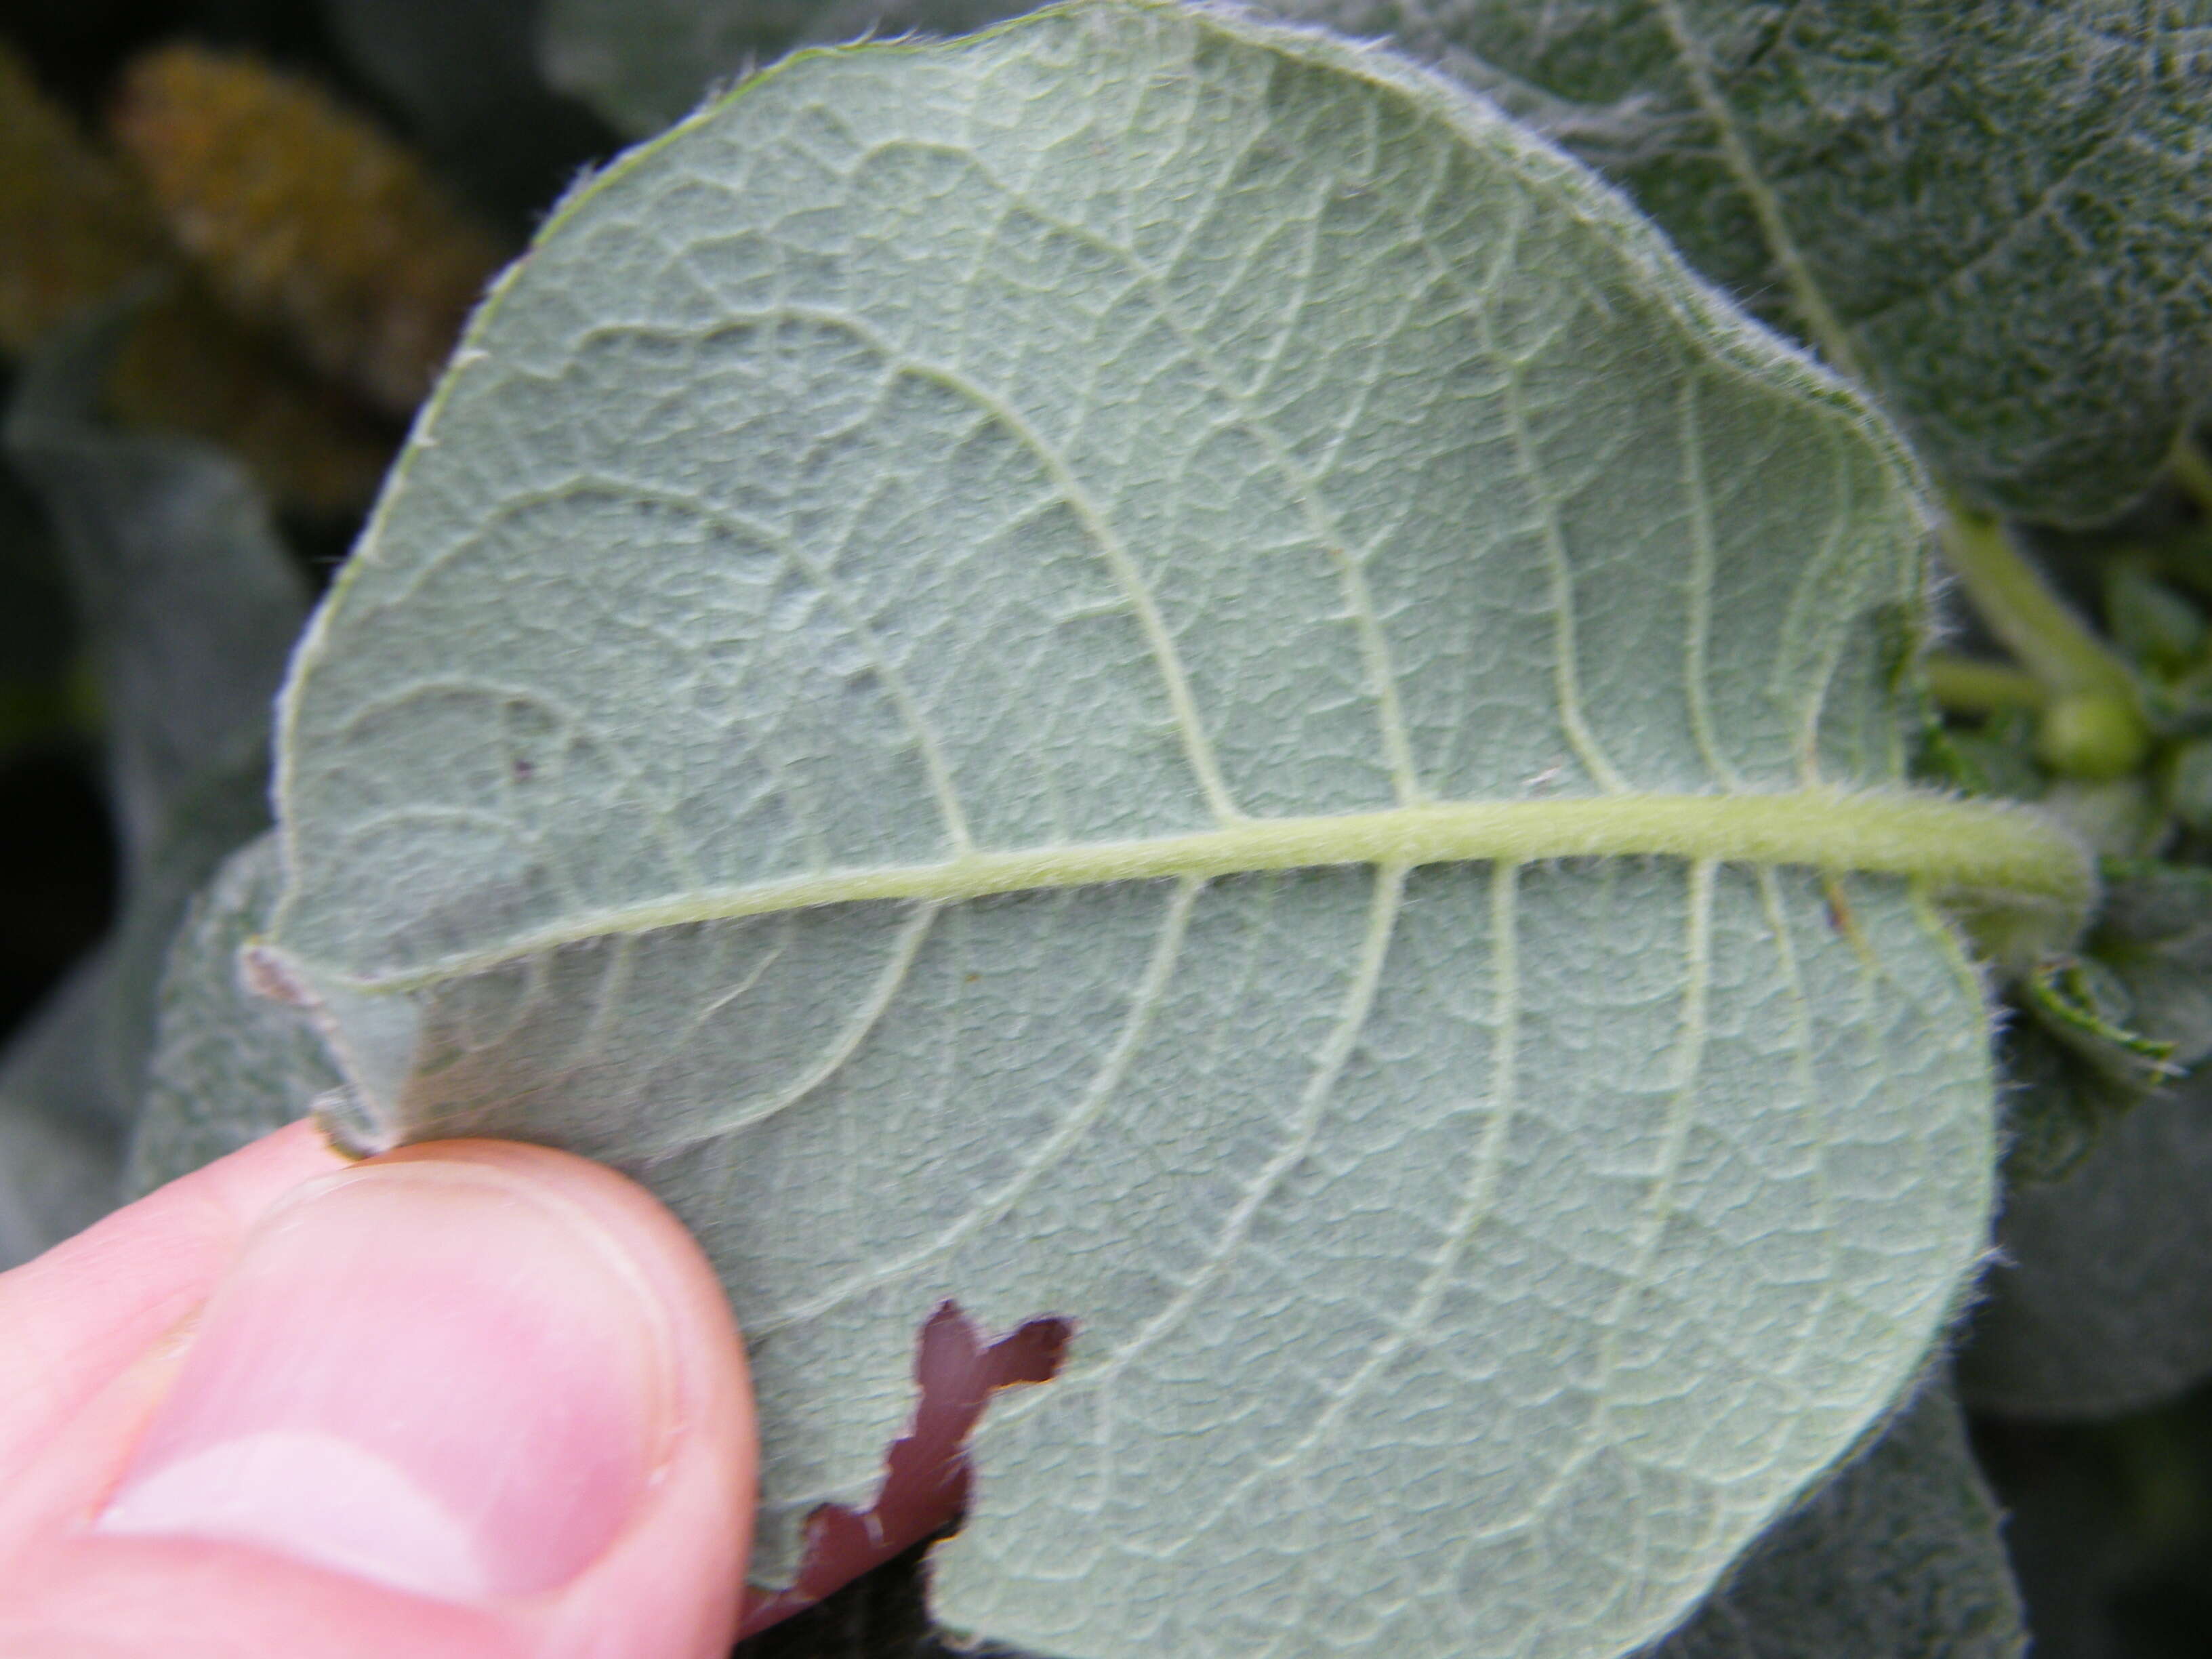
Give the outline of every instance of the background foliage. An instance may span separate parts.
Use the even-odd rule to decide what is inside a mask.
[[[0,1014],[18,1033],[0,1074],[0,1256],[19,1255],[110,1201],[153,1041],[153,983],[190,894],[262,823],[258,715],[310,591],[334,564],[471,295],[581,166],[687,110],[709,82],[799,41],[913,27],[957,31],[998,7],[786,0],[9,0],[0,6],[0,356],[10,415],[0,536]],[[2212,1088],[2189,1070],[2212,1046],[2212,878],[2192,873],[2212,860],[2212,480],[2191,456],[2140,494],[2159,462],[2158,418],[2202,403],[2209,331],[2176,295],[2204,289],[2203,236],[2184,217],[2178,241],[2129,256],[2125,337],[2138,340],[2136,428],[2066,447],[2067,422],[2100,423],[2065,401],[2036,398],[2035,355],[2002,339],[1972,343],[2015,366],[2042,430],[1954,423],[1933,442],[1983,505],[2035,514],[2016,525],[2060,591],[2144,688],[2151,758],[2105,779],[2063,764],[2043,691],[1953,660],[1925,764],[1960,787],[2045,797],[2124,860],[2110,870],[2115,896],[2084,959],[2032,983],[2007,1037],[2017,1094],[2014,1187],[1999,1237],[2008,1258],[1957,1367],[1972,1451],[2009,1516],[2004,1540],[2040,1655],[2193,1656],[2212,1638]],[[1781,1529],[1668,1650],[1674,1656],[1860,1652],[1872,1631],[1924,1630],[1928,1653],[2010,1650],[2008,1589],[1942,1555],[1958,1507],[1979,1504],[1953,1405],[1939,1387],[1871,1455]],[[1516,56],[1512,3],[1305,10],[1443,59],[1479,49],[1495,92],[1599,166],[1650,151],[1607,112],[1659,125],[1695,118],[1656,48],[1647,88],[1621,84],[1626,7],[1587,6],[1582,49]],[[916,1652],[932,1645],[902,1563],[753,1644],[777,1655]],[[1820,333],[1769,279],[1741,212],[1719,191],[1671,203],[1692,253],[1706,237],[1718,275],[1777,295],[1772,320]],[[2187,155],[2190,108],[2090,77],[2083,110]],[[1925,332],[1945,320],[1880,313],[1908,339],[1853,337],[1943,424]],[[2012,264],[2047,322],[2064,309],[2057,255],[2031,251]],[[1793,176],[1820,186],[1820,136],[1784,129]],[[187,927],[212,951],[249,895]],[[1826,253],[1878,286],[1875,255],[1847,240]],[[1979,662],[1995,646],[1962,607],[1957,643]],[[2093,180],[2124,241],[2127,189]],[[1931,62],[1980,47],[1943,36],[1914,45]],[[1720,40],[1749,63],[1780,73],[1758,40]],[[2056,447],[2066,459],[2038,490],[2019,481]],[[1989,97],[2033,101],[2033,89],[1996,77]],[[176,1059],[221,1076],[220,1054]]]

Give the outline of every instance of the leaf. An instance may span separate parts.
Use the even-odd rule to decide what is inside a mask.
[[[250,994],[238,975],[239,951],[266,926],[282,880],[281,863],[274,836],[265,835],[231,854],[206,889],[195,898],[169,952],[160,986],[158,1032],[148,1071],[145,1106],[132,1137],[122,1188],[125,1202],[136,1199],[307,1114],[316,1096],[341,1086],[319,1039],[299,1012]]]
[[[1837,1659],[1837,1656],[1879,1655],[1887,1659],[2010,1659],[2025,1650],[2018,1599],[1998,1531],[1998,1512],[1969,1449],[1954,1394],[1947,1382],[1929,1384],[1885,1427],[1877,1439],[1759,1540],[1681,1629],[1637,1655],[1639,1659]],[[926,1566],[918,1552],[867,1575],[802,1616],[738,1646],[731,1659],[952,1659],[975,1651],[934,1633],[922,1609]],[[987,1659],[1030,1659],[1012,1650],[992,1647]]]
[[[2195,1266],[2212,1256],[2212,1077],[2201,1073],[2177,1089],[2150,1098],[2110,1122],[2061,1180],[2011,1188],[1997,1228],[2000,1256],[1959,1368],[1963,1396],[1975,1407],[2027,1418],[2112,1416],[2159,1403],[2212,1372],[2212,1282]]]
[[[33,1017],[14,1033],[0,1065],[0,1272],[18,1265],[100,1217],[112,1201],[120,1138],[100,1087],[96,1055],[88,1045],[107,1000],[108,960],[97,955],[78,967]]]
[[[547,79],[555,88],[581,100],[618,131],[636,138],[658,132],[692,111],[714,86],[743,72],[754,60],[785,51],[823,6],[823,0],[546,0],[539,31],[539,57]]]
[[[2022,1186],[2058,1179],[2073,1170],[2106,1128],[2148,1097],[2148,1086],[2116,1075],[2052,1034],[2042,1021],[2032,1017],[2011,1019],[2001,1032],[1998,1071],[2008,1085],[2002,1116],[2004,1178]]]
[[[2186,1069],[2212,1057],[2212,870],[2143,860],[2108,860],[2102,862],[2103,900],[2085,948],[2124,988],[2130,1024],[2146,1036],[2170,1046],[2172,1062]]]
[[[6,425],[7,454],[46,504],[105,709],[106,766],[124,856],[122,910],[109,939],[10,1047],[0,1073],[0,1218],[10,1265],[91,1221],[112,1202],[124,1144],[140,1102],[162,958],[190,898],[228,851],[264,828],[269,702],[306,609],[301,585],[276,542],[265,508],[238,465],[198,443],[104,428],[91,416],[108,356],[131,318],[114,308],[87,326],[67,332],[28,364]]]
[[[8,454],[45,505],[63,547],[66,577],[94,669],[107,720],[106,766],[127,866],[146,871],[179,805],[207,772],[266,731],[270,702],[306,611],[303,584],[278,543],[265,506],[239,467],[204,445],[161,435],[119,433],[99,422],[100,389],[108,359],[127,329],[134,307],[126,303],[67,331],[27,367],[5,428]]]
[[[1991,510],[2069,523],[2107,518],[2148,485],[2212,379],[2212,289],[2201,278],[2212,215],[2204,136],[2212,125],[2212,15],[2199,1],[2133,9],[2081,0],[2033,7],[1924,0],[1877,8],[1835,0],[1781,6],[1724,0],[1279,0],[1271,9],[1395,40],[1493,96],[1626,187],[1694,264],[1874,388],[1935,474]]]
[[[1493,114],[1389,56],[1211,13],[1100,3],[1049,11],[959,44],[804,53],[579,192],[482,314],[297,662],[281,723],[286,894],[253,972],[325,1020],[353,1095],[333,1126],[362,1148],[449,1133],[519,1134],[598,1155],[648,1180],[714,1254],[748,1336],[767,1443],[757,1583],[785,1583],[817,1504],[864,1508],[908,1413],[914,1333],[948,1298],[994,1334],[1048,1314],[1077,1324],[1066,1369],[985,1415],[974,1511],[935,1566],[943,1623],[1055,1655],[1615,1654],[1664,1630],[1910,1381],[1981,1250],[1994,1151],[1982,992],[1926,895],[1954,881],[2082,901],[2081,854],[2029,812],[1907,792],[1894,676],[1918,626],[1924,523],[1901,452],[1858,399],[1719,301],[1608,190]]]
[[[2179,1075],[2183,1068],[2173,1062],[2174,1044],[2133,1029],[2133,1005],[2120,978],[2094,959],[2068,955],[2039,963],[2018,989],[2026,1006],[2051,1036],[2124,1091],[2145,1093]]]
[[[1940,1382],[1926,1388],[1858,1457],[1753,1546],[1727,1583],[1683,1628],[1647,1652],[1644,1659],[1831,1659],[1849,1655],[1884,1656],[1886,1659],[2014,1659],[2027,1649],[2019,1602],[1998,1531],[1998,1510],[1972,1459],[1955,1395]]]

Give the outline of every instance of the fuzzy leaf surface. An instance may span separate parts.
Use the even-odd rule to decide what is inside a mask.
[[[1837,0],[1783,6],[1724,0],[1284,0],[1269,9],[1396,40],[1504,103],[1626,187],[1694,264],[1872,386],[1936,476],[1993,511],[2068,522],[2108,517],[2147,486],[2212,379],[2212,295],[2202,254],[2212,235],[2212,9],[2198,0],[2144,8],[2092,0],[2037,6],[1930,0],[1873,8]]]
[[[1994,1500],[1973,1461],[1954,1395],[1947,1382],[1929,1384],[1867,1448],[1757,1541],[1685,1626],[1633,1659],[1834,1659],[1842,1655],[1881,1655],[1886,1659],[2016,1659],[2027,1644]],[[932,1630],[922,1603],[926,1563],[911,1558],[881,1569],[803,1616],[738,1644],[730,1659],[1037,1659],[1016,1649],[950,1644]]]
[[[279,852],[273,836],[264,835],[234,853],[193,900],[169,950],[159,988],[157,1021],[144,1094],[125,1164],[121,1197],[126,1202],[217,1159],[308,1113],[317,1097],[341,1085],[322,1043],[299,1011],[251,994],[239,975],[240,952],[267,927],[281,884]]]
[[[365,1147],[456,1133],[523,1135],[600,1156],[652,1183],[714,1254],[749,1337],[768,1449],[756,1582],[786,1583],[814,1504],[865,1505],[907,1413],[915,1332],[946,1297],[991,1331],[1051,1314],[1079,1326],[1060,1379],[999,1401],[983,1419],[975,1510],[933,1572],[944,1624],[1058,1656],[1613,1655],[1662,1632],[1911,1380],[1983,1243],[1994,1146],[1981,993],[1923,890],[1951,878],[2081,895],[2079,854],[2028,815],[1906,793],[1892,678],[1917,623],[1924,522],[1900,449],[1859,399],[1729,307],[1583,169],[1410,64],[1301,33],[1162,6],[1085,3],[957,43],[805,53],[608,171],[557,216],[479,320],[296,664],[280,728],[287,890],[254,970],[267,989],[318,1006],[352,1092],[337,1127]]]

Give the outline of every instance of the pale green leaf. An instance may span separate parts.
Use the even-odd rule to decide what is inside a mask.
[[[1948,1383],[1931,1385],[1824,1488],[1758,1541],[1723,1587],[1682,1629],[1648,1652],[1643,1659],[2015,1659],[2027,1648],[2020,1606],[1998,1529],[1998,1511],[1972,1455],[1955,1396]]]
[[[264,836],[234,854],[193,902],[170,951],[160,987],[158,1032],[148,1070],[144,1105],[133,1133],[123,1183],[123,1198],[134,1200],[307,1114],[317,1096],[340,1086],[319,1040],[300,1012],[251,994],[239,978],[239,952],[267,924],[282,880],[275,838]]]
[[[316,1005],[353,1093],[336,1127],[365,1147],[454,1133],[521,1134],[601,1156],[653,1183],[714,1254],[748,1336],[766,1441],[757,1581],[783,1583],[812,1505],[866,1503],[908,1411],[914,1333],[946,1297],[994,1330],[1046,1313],[1079,1322],[1067,1370],[986,1415],[976,1508],[934,1571],[943,1622],[1058,1656],[1613,1655],[1665,1630],[1911,1380],[1982,1249],[1994,1148],[1982,992],[1925,896],[1954,880],[2081,900],[2080,854],[2028,813],[1905,792],[1893,677],[1918,626],[1924,524],[1901,451],[1855,397],[1717,300],[1609,190],[1483,107],[1389,56],[1222,15],[1095,3],[954,44],[805,53],[580,191],[480,318],[295,666],[281,729],[286,896],[253,969],[265,988]]]
[[[2177,1088],[2139,1103],[2108,1124],[2061,1180],[2018,1185],[2007,1195],[1998,1228],[1999,1258],[1959,1368],[1964,1396],[1976,1407],[2034,1419],[2117,1415],[2156,1405],[2212,1373],[2212,1278],[2202,1267],[2212,1256],[2212,1077],[2201,1073]]]
[[[2111,514],[2146,486],[2212,381],[2212,290],[2203,264],[2212,238],[2212,9],[2199,0],[2146,7],[2089,0],[2030,7],[1996,0],[1919,0],[1880,7],[1831,0],[1780,6],[1760,0],[1277,0],[1270,9],[1395,40],[1504,102],[1627,187],[1698,267],[1865,379],[1902,422],[1932,471],[1987,507],[2033,517],[2080,522]]]
[[[1636,1655],[1637,1659],[2016,1659],[2027,1644],[1996,1505],[1974,1462],[1954,1392],[1944,1380],[1929,1384],[1861,1452],[1756,1542],[1681,1629]],[[975,1650],[933,1636],[921,1607],[922,1565],[902,1560],[798,1620],[738,1644],[732,1659],[955,1659]],[[1035,1659],[994,1644],[980,1650],[980,1659]]]

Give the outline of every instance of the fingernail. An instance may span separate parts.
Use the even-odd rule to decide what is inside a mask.
[[[550,1589],[568,1583],[604,1551],[637,1507],[674,1430],[672,1346],[654,1293],[614,1237],[582,1207],[501,1167],[423,1160],[367,1166],[316,1182],[264,1220],[208,1304],[172,1392],[157,1413],[95,1530],[240,1542],[422,1595],[469,1603]]]

